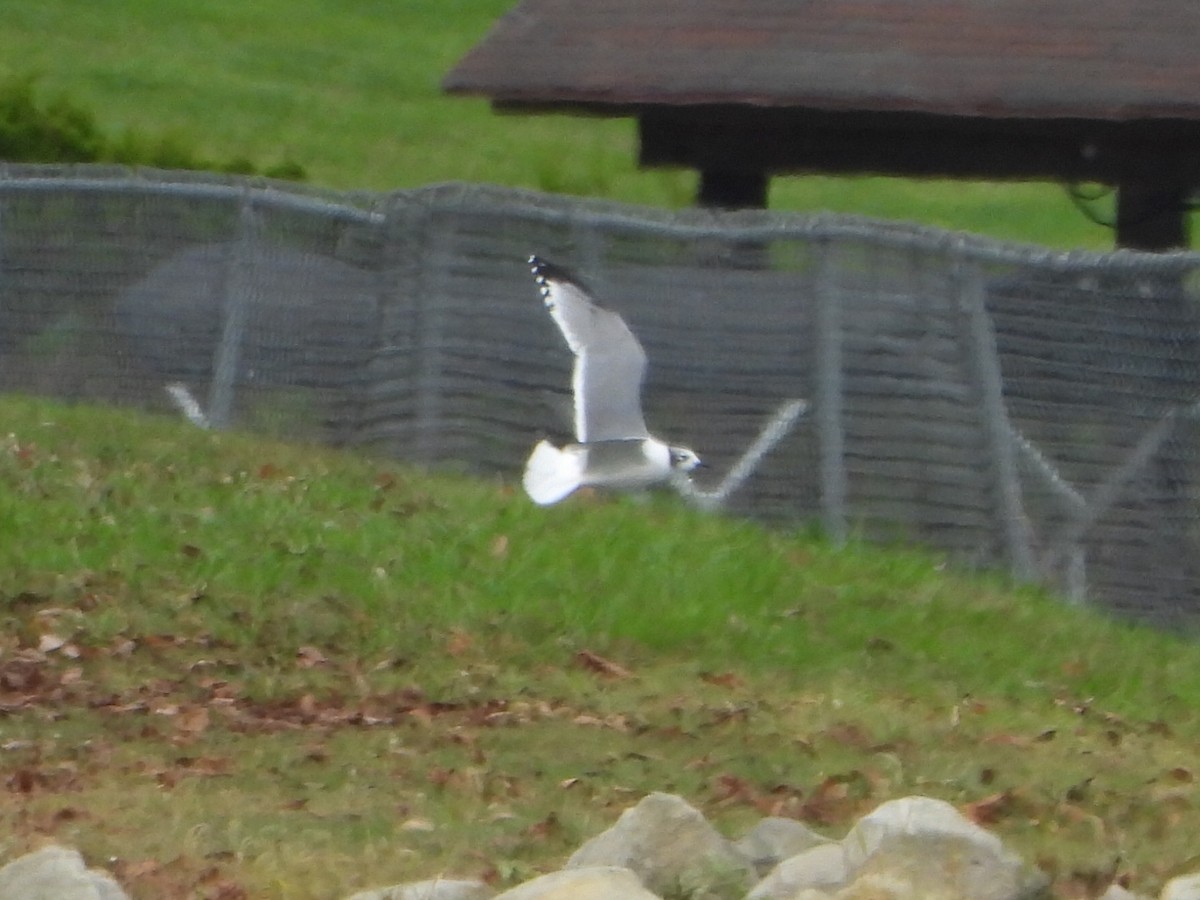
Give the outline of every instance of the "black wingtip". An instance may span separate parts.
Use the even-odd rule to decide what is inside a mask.
[[[528,259],[528,263],[538,288],[544,300],[548,303],[550,290],[546,273],[547,263],[535,254],[531,254]]]
[[[586,291],[586,287],[580,279],[567,269],[543,259],[535,254],[531,254],[528,259],[528,263],[536,281],[544,293],[547,288],[547,282],[554,281],[572,284]]]
[[[573,277],[567,270],[536,255],[530,255],[528,262],[532,272],[538,280],[548,279],[552,280],[575,281]]]

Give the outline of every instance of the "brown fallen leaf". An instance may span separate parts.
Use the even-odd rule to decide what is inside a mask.
[[[579,651],[575,656],[576,661],[584,668],[604,677],[615,679],[624,679],[630,677],[632,673],[624,667],[589,650],[585,649]]]
[[[117,867],[117,872],[122,879],[134,880],[156,874],[161,870],[162,866],[156,859],[144,859],[139,861],[124,863]]]
[[[322,743],[311,743],[304,748],[304,761],[321,764],[328,762],[331,757],[330,753],[326,745]]]
[[[525,829],[525,834],[533,838],[543,841],[555,835],[561,831],[561,824],[557,816],[554,812],[550,812],[545,818],[531,825]]]
[[[433,767],[427,774],[427,780],[432,784],[437,787],[443,788],[449,785],[454,781],[461,780],[454,769],[439,767]]]
[[[851,818],[870,797],[872,787],[871,780],[857,769],[844,773],[834,774],[823,779],[800,805],[798,818],[824,825],[840,824]],[[856,798],[856,794],[865,795]]]
[[[715,686],[731,689],[735,689],[743,687],[745,683],[743,679],[735,673],[730,671],[722,673],[701,673],[700,677],[702,681]]]
[[[729,773],[724,773],[715,778],[713,784],[713,793],[715,801],[722,804],[737,803],[743,803],[749,805],[755,805],[757,794],[750,782],[743,778]]]
[[[303,646],[297,649],[296,657],[298,666],[303,669],[309,669],[329,664],[329,660],[321,650],[313,646]]]
[[[604,717],[600,717],[588,714],[579,714],[571,719],[572,724],[589,727],[605,728],[614,730],[624,733],[629,730],[629,724],[627,718],[621,714],[614,714]]]
[[[229,757],[211,756],[200,756],[198,757],[180,757],[175,760],[177,766],[197,775],[215,777],[229,774],[232,767],[232,761]]]
[[[141,638],[142,643],[146,646],[154,649],[174,647],[182,645],[183,639],[171,634],[151,634],[146,635]]]
[[[963,815],[980,826],[987,826],[995,824],[1001,819],[1011,814],[1015,807],[1014,796],[1011,790],[998,792],[973,802],[965,804],[962,808]]]
[[[856,749],[865,749],[871,747],[875,741],[863,726],[856,723],[843,721],[834,723],[824,730],[824,735],[840,745]]]
[[[461,657],[470,651],[474,643],[472,636],[464,630],[456,628],[452,630],[446,644],[446,652],[452,657],[456,658]]]
[[[35,662],[22,659],[13,659],[0,665],[0,691],[19,693],[36,691],[46,683],[45,677],[40,665]]]
[[[174,719],[175,726],[178,730],[192,734],[198,734],[204,732],[210,725],[210,715],[208,709],[203,706],[194,706],[182,709]]]
[[[34,792],[37,788],[45,786],[48,782],[47,778],[42,772],[28,768],[22,768],[15,771],[6,781],[6,785],[11,792],[26,794]]]

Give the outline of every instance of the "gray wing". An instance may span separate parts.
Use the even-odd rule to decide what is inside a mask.
[[[640,344],[619,315],[594,304],[582,286],[564,270],[531,256],[530,263],[547,308],[576,357],[573,378],[576,438],[581,443],[610,440],[641,439],[649,436],[642,413],[640,397],[647,358]]]

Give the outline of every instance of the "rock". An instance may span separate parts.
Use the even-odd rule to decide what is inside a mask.
[[[496,893],[487,885],[482,882],[471,880],[432,879],[424,881],[404,884],[356,893],[345,900],[487,900]]]
[[[730,893],[736,888],[745,891],[756,879],[752,865],[693,807],[677,796],[655,792],[624,812],[612,827],[584,844],[568,860],[564,868],[569,869],[590,866],[616,866],[632,870],[649,890],[661,894],[684,894],[698,900],[704,897]]]
[[[1159,896],[1159,900],[1200,900],[1200,872],[1177,877],[1167,882]]]
[[[629,869],[605,866],[566,869],[536,878],[497,896],[494,900],[660,900],[653,894],[644,888],[637,875]]]
[[[847,868],[853,872],[859,870],[865,862],[885,841],[899,835],[932,834],[961,837],[976,844],[983,849],[999,855],[1005,852],[1000,839],[967,819],[950,804],[933,798],[914,796],[886,802],[864,817],[851,829],[842,842],[846,855]]]
[[[793,900],[799,892],[819,889],[836,890],[846,884],[847,876],[844,852],[840,844],[830,842],[810,848],[783,861],[752,889],[746,900]]]
[[[999,838],[963,817],[952,805],[929,797],[910,797],[886,802],[858,822],[842,842],[847,870],[855,880],[868,875],[858,893],[850,893],[845,897],[907,897],[904,885],[917,884],[932,887],[934,881],[947,886],[937,897],[996,898],[1020,898],[1040,896],[1048,884],[1048,876],[1025,865],[1021,859],[1004,848]],[[985,893],[974,893],[973,885],[983,884],[978,873],[986,871],[990,886]],[[894,882],[897,893],[887,893],[882,884]],[[910,867],[905,855],[921,856]]]
[[[128,900],[128,896],[111,876],[99,870],[88,870],[78,851],[56,846],[48,846],[40,850],[21,856],[0,869],[0,900]]]
[[[781,862],[816,846],[831,843],[830,839],[818,834],[797,820],[780,817],[766,817],[761,820],[744,836],[733,844],[734,848],[753,864],[760,877],[766,875]]]
[[[835,895],[838,900],[1028,900],[1042,895],[1048,883],[1044,877],[1027,870],[1016,858],[1004,852],[999,853],[979,842],[957,834],[927,832],[892,836],[875,850],[855,874],[853,882]]]
[[[1097,900],[1148,900],[1135,894],[1116,884],[1111,884],[1106,890]]]

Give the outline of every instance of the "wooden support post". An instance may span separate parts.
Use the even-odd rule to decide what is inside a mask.
[[[748,208],[766,208],[769,177],[763,172],[741,172],[713,169],[703,169],[700,174],[700,183],[697,201],[698,206],[729,209]]]
[[[1121,182],[1118,189],[1117,216],[1117,246],[1125,248],[1152,251],[1166,251],[1189,246],[1187,202],[1190,191],[1186,186],[1169,180],[1159,181],[1132,179]]]

